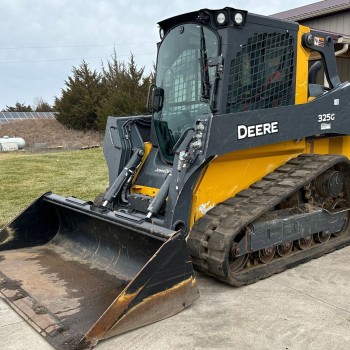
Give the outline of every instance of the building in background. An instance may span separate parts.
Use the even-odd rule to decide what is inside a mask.
[[[343,35],[343,42],[350,41],[350,0],[325,0],[272,15],[275,18],[294,21],[311,28],[321,30]],[[338,71],[341,81],[350,81],[350,46],[346,52],[340,52],[346,49],[346,44],[336,44],[336,51],[340,51],[337,57],[337,65]]]

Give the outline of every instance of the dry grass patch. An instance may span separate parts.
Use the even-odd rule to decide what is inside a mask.
[[[1,124],[0,125],[0,137],[7,135],[11,137],[22,137],[26,143],[26,150],[33,151],[41,151],[51,147],[57,147],[61,146],[64,149],[79,149],[86,146],[102,145],[103,137],[103,133],[96,131],[78,131],[67,128],[54,119],[30,119]]]

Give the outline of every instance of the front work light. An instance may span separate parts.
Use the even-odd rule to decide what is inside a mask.
[[[226,14],[223,12],[219,12],[217,15],[216,20],[219,25],[224,25],[226,22]]]
[[[161,40],[163,40],[164,36],[164,29],[160,28],[159,31],[159,35]]]
[[[236,25],[241,25],[243,22],[243,17],[242,13],[238,12],[236,13],[235,13],[234,17],[234,21]]]

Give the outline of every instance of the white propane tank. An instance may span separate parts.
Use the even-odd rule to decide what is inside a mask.
[[[15,151],[24,149],[25,145],[25,141],[23,138],[17,137],[13,137],[5,136],[1,138],[0,139],[0,151],[4,152]]]

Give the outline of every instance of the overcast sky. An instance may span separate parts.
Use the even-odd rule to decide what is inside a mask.
[[[79,66],[83,58],[94,69],[100,70],[101,62],[106,62],[111,56],[114,46],[120,60],[127,61],[132,51],[138,67],[145,66],[147,73],[151,70],[152,64],[156,59],[156,43],[159,39],[157,22],[169,17],[203,8],[217,9],[228,6],[260,14],[267,15],[316,2],[304,0],[270,0],[266,1],[250,0],[217,0],[213,1],[185,0],[166,1],[162,0],[89,0],[0,0],[1,17],[0,26],[1,37],[0,42],[0,110],[4,109],[6,105],[13,106],[17,102],[33,105],[35,98],[41,98],[53,105],[55,95],[59,97],[65,81],[71,74],[73,66]]]

